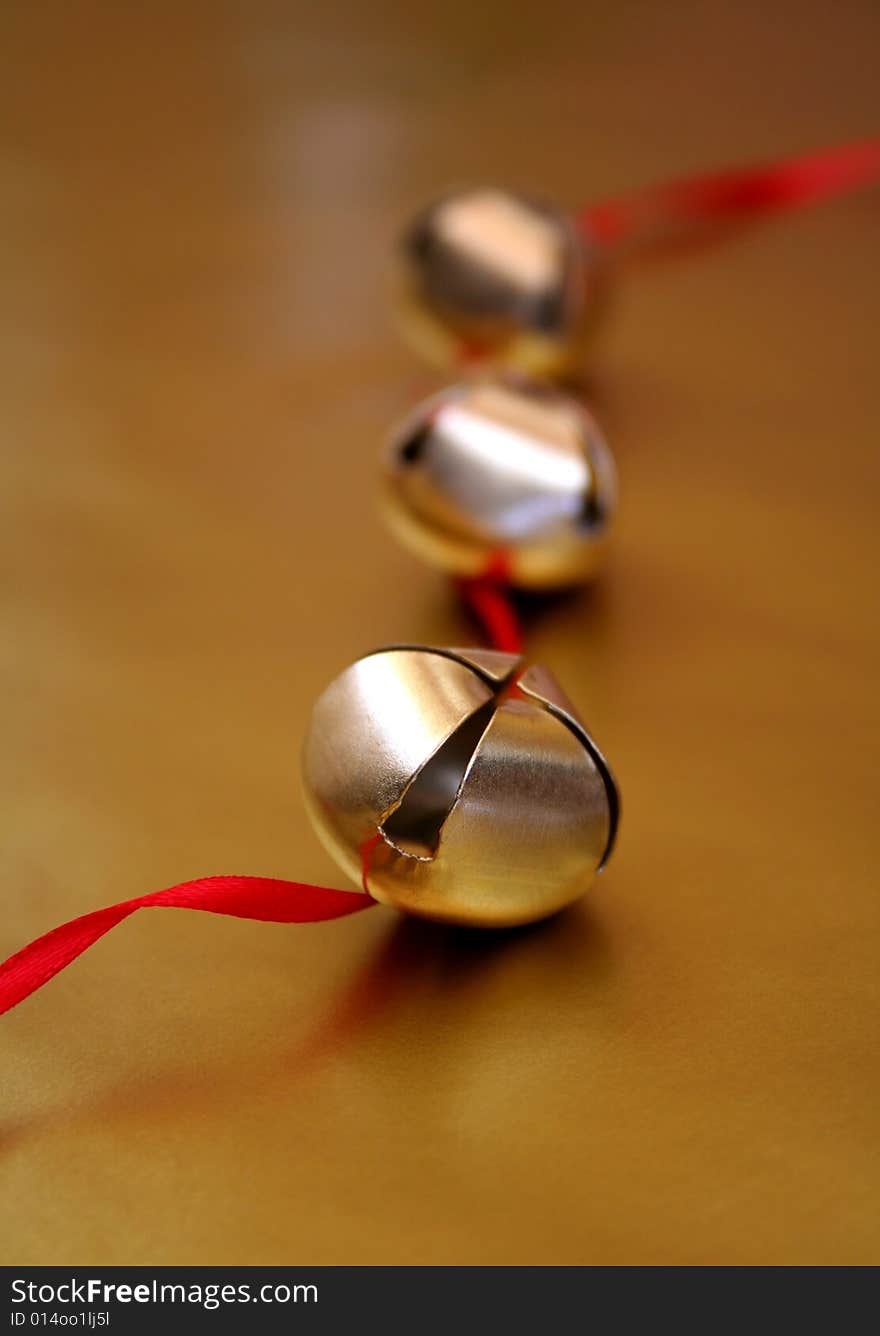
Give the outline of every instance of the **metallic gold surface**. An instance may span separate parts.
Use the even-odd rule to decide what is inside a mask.
[[[374,652],[349,667],[322,693],[312,712],[303,755],[303,778],[310,816],[327,849],[357,885],[365,875],[374,898],[421,917],[471,926],[506,927],[537,921],[579,898],[611,850],[619,801],[606,764],[549,671],[543,667],[523,672],[523,691],[517,690],[523,665],[515,655],[490,654],[491,679],[468,652],[400,647]]]
[[[433,364],[456,367],[473,360],[484,366],[508,367],[538,375],[555,375],[574,370],[583,352],[585,338],[596,311],[600,282],[599,260],[572,219],[561,210],[511,191],[492,187],[474,187],[451,192],[424,209],[406,231],[400,246],[398,297],[402,330]]]
[[[552,664],[613,757],[626,805],[619,848],[587,897],[535,928],[479,934],[375,910],[330,924],[288,928],[165,909],[138,913],[0,1023],[0,1253],[7,1264],[462,1263],[842,1264],[880,1262],[877,790],[880,429],[876,369],[879,199],[869,191],[622,273],[588,386],[621,470],[621,502],[608,566],[589,589],[534,602],[524,621],[529,659]],[[547,3],[340,4],[6,0],[0,44],[3,224],[0,381],[3,608],[0,777],[1,951],[86,910],[208,872],[253,872],[347,885],[315,837],[299,793],[296,758],[315,699],[342,666],[379,643],[457,644],[475,634],[445,582],[398,547],[375,514],[376,447],[407,404],[430,392],[390,324],[384,269],[402,220],[457,180],[502,180],[575,205],[698,171],[863,136],[878,121],[878,6],[797,0],[650,4]]]
[[[438,568],[459,575],[477,575],[502,551],[512,583],[541,590],[578,582],[593,576],[606,548],[616,502],[616,477],[611,455],[592,416],[571,397],[530,382],[481,378],[449,388],[419,405],[395,433],[384,454],[383,509],[391,528],[411,552]]]

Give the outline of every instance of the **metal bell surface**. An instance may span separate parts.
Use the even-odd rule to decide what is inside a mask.
[[[383,512],[394,533],[410,551],[436,568],[460,576],[479,575],[501,553],[511,583],[524,588],[550,589],[591,579],[604,555],[616,506],[616,476],[611,454],[593,417],[574,399],[544,385],[498,378],[483,378],[454,386],[421,403],[394,434],[385,452],[382,484]]]
[[[400,248],[399,310],[403,332],[432,363],[442,366],[476,363],[484,367],[511,368],[541,376],[563,375],[578,364],[604,288],[603,269],[596,250],[570,215],[554,207],[500,188],[478,187],[449,193],[425,209],[405,232]]]
[[[580,897],[607,859],[615,838],[619,806],[616,786],[607,764],[550,671],[540,666],[526,667],[518,656],[493,651],[402,646],[379,650],[358,660],[331,683],[314,706],[303,752],[303,782],[308,810],[322,842],[346,874],[378,900],[420,917],[476,926],[511,926],[541,919]]]

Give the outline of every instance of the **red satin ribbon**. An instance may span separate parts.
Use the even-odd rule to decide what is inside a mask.
[[[880,180],[880,139],[876,137],[762,165],[739,168],[682,179],[587,207],[579,216],[579,222],[592,237],[605,244],[620,245],[655,240],[658,234],[674,233],[688,226],[728,221],[804,207]]]
[[[272,878],[249,876],[217,876],[197,879],[85,914],[47,932],[0,965],[0,1014],[12,1008],[52,978],[113,927],[140,908],[167,907],[193,909],[242,918],[283,923],[299,923],[329,920],[356,913],[376,904],[368,895]]]
[[[456,583],[463,600],[477,620],[483,627],[492,648],[514,654],[521,654],[523,647],[523,638],[512,596],[509,573],[509,559],[505,553],[497,553],[491,559],[484,572],[476,577],[460,578]]]

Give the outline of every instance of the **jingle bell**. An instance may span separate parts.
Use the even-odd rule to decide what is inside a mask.
[[[373,652],[350,666],[322,693],[314,708],[304,749],[303,776],[307,807],[320,838],[345,873],[381,901],[418,916],[468,925],[511,926],[541,919],[578,898],[607,860],[614,842],[619,806],[615,783],[606,762],[551,673],[541,666],[524,667],[519,656],[492,651],[400,646]]]
[[[444,366],[473,363],[480,366],[512,368],[541,376],[561,375],[572,370],[581,359],[590,327],[599,307],[605,280],[598,250],[570,215],[559,209],[506,190],[484,187],[460,190],[443,197],[424,210],[405,232],[399,252],[399,312],[402,331],[432,363]]]
[[[395,433],[385,454],[382,484],[383,512],[394,533],[414,554],[443,571],[464,577],[483,574],[501,554],[510,583],[524,588],[547,589],[584,581],[593,575],[604,553],[616,503],[616,477],[611,455],[592,416],[573,399],[545,386],[493,378],[464,382],[422,403]]]

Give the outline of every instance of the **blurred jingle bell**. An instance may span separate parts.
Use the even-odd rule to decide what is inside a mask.
[[[386,452],[382,488],[384,514],[395,534],[413,553],[438,569],[463,577],[482,575],[501,556],[509,582],[522,588],[547,589],[576,583],[592,577],[604,553],[616,504],[616,477],[611,455],[592,416],[572,398],[550,388],[508,379],[483,378],[453,386],[419,405],[393,437]]]
[[[606,763],[553,676],[543,666],[524,667],[519,657],[494,651],[397,647],[371,653],[350,666],[325,690],[314,707],[304,751],[303,775],[307,806],[321,840],[342,869],[380,901],[421,917],[479,926],[510,926],[542,919],[578,898],[607,860],[614,842],[619,806],[616,786]]]
[[[481,187],[448,194],[424,210],[405,232],[399,252],[399,309],[402,331],[432,363],[442,366],[472,364],[480,366],[511,368],[542,376],[564,375],[578,364],[605,284],[598,250],[572,216],[558,209],[506,190]]]

